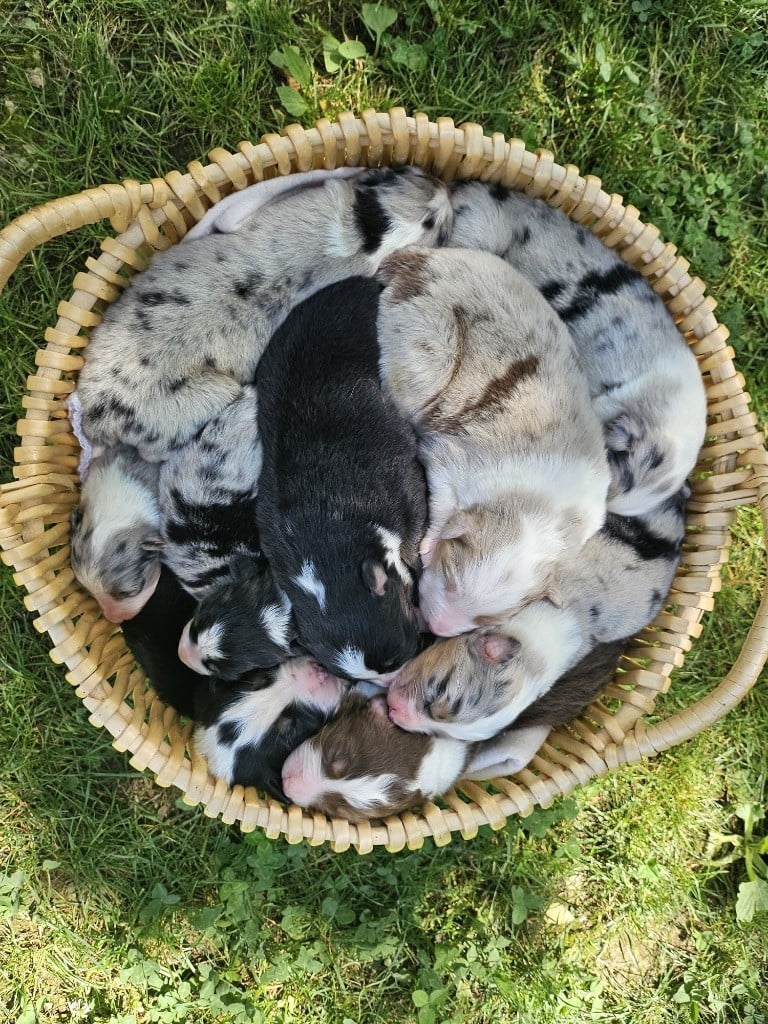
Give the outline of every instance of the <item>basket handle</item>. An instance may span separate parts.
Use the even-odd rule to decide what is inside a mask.
[[[738,657],[729,672],[712,691],[687,708],[653,724],[645,725],[641,718],[621,742],[609,744],[602,753],[609,769],[628,763],[637,763],[644,757],[650,757],[695,736],[727,713],[743,699],[757,680],[768,659],[768,574],[763,587],[763,595],[753,622],[746,636]],[[768,465],[760,464],[753,467],[757,491],[757,500],[761,513],[764,537],[768,537]]]
[[[164,179],[153,179],[145,184],[128,179],[121,184],[108,184],[86,190],[77,194],[48,202],[25,212],[0,231],[0,292],[23,258],[36,246],[53,238],[105,219],[110,219],[113,227],[118,234],[125,230],[129,223],[137,217],[143,205],[158,210],[176,198]]]

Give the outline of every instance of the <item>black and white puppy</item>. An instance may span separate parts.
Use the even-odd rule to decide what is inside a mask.
[[[373,678],[392,671],[414,656],[420,646],[419,628],[411,602],[418,549],[426,524],[426,484],[413,433],[379,386],[376,320],[380,287],[377,283],[358,277],[335,284],[302,303],[274,335],[258,367],[259,427],[264,450],[257,506],[261,543],[279,588],[290,600],[300,644],[330,671],[355,679]]]
[[[298,658],[230,685],[213,676],[203,677],[180,662],[177,652],[182,629],[194,610],[194,599],[184,591],[168,568],[163,568],[157,587],[139,614],[122,625],[127,644],[163,701],[197,724],[194,741],[196,749],[206,756],[211,773],[233,785],[254,786],[284,801],[280,775],[284,760],[293,749],[320,729],[337,710],[346,686],[308,658]]]

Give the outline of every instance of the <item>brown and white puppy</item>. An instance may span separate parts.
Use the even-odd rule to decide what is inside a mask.
[[[455,220],[449,246],[491,251],[499,255],[537,287],[571,332],[588,381],[593,404],[604,429],[611,474],[608,510],[626,516],[641,514],[675,493],[692,470],[705,434],[706,399],[697,361],[662,302],[645,279],[589,231],[543,201],[494,185],[477,182],[457,182],[452,186]]]
[[[473,741],[491,738],[512,723],[530,705],[548,692],[557,679],[595,646],[632,637],[658,614],[667,596],[679,561],[684,530],[683,507],[689,491],[687,487],[644,517],[629,518],[608,514],[605,525],[559,573],[560,606],[546,599],[530,603],[500,623],[433,644],[402,668],[390,684],[388,699],[392,721],[406,729]]]
[[[283,763],[282,786],[287,798],[300,806],[313,808],[328,815],[358,822],[373,818],[385,818],[447,791],[466,768],[470,753],[469,745],[460,741],[404,732],[388,719],[385,697],[379,696],[369,699],[353,690],[343,700],[336,716],[315,735],[295,749]]]
[[[448,637],[471,630],[488,617],[508,615],[523,604],[547,593],[558,565],[572,557],[603,523],[609,475],[601,430],[569,332],[538,291],[506,263],[492,254],[455,249],[430,250],[413,248],[386,258],[377,276],[384,285],[379,306],[380,367],[383,386],[416,430],[429,488],[429,525],[421,549],[425,569],[420,583],[420,608],[433,633]]]
[[[452,207],[444,184],[411,167],[396,171],[381,167],[350,178],[328,178],[318,187],[304,188],[262,206],[231,234],[209,234],[157,254],[148,268],[134,277],[125,291],[106,311],[102,323],[93,330],[77,387],[83,433],[94,446],[133,445],[147,461],[162,461],[239,395],[241,385],[250,382],[269,339],[294,306],[324,287],[353,275],[372,276],[384,255],[411,243],[438,244],[446,238],[452,223]]]

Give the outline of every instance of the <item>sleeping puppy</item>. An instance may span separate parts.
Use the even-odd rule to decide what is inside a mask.
[[[511,614],[518,607],[547,593],[558,565],[574,556],[603,522],[609,475],[601,431],[569,333],[540,294],[503,260],[489,254],[455,249],[429,250],[413,248],[386,258],[376,278],[384,284],[378,314],[381,377],[384,389],[417,432],[429,490],[429,527],[421,547],[424,570],[419,589],[421,610],[432,632],[446,637],[470,630],[487,618]]]
[[[256,500],[262,455],[257,416],[258,408],[255,388],[249,385],[242,388],[238,396],[181,448],[173,452],[161,466],[159,478],[159,503],[163,518],[164,551],[163,560],[187,590],[199,600],[232,581],[231,566],[237,557],[243,574],[244,556],[257,563],[261,556],[256,517]]]
[[[261,543],[279,589],[290,601],[300,644],[330,671],[355,679],[373,678],[392,671],[413,656],[421,645],[418,622],[411,603],[419,543],[426,523],[425,482],[413,433],[381,391],[377,371],[376,314],[379,290],[377,282],[357,277],[335,284],[302,303],[276,332],[258,368],[259,427],[264,449],[257,506]]]
[[[82,411],[82,431],[95,447],[132,444],[147,461],[162,461],[239,395],[241,385],[250,382],[269,338],[294,306],[330,283],[355,275],[372,276],[385,254],[413,242],[431,246],[446,237],[452,222],[452,209],[445,185],[410,167],[398,172],[382,167],[351,178],[328,177],[319,187],[303,188],[262,206],[231,235],[211,234],[157,254],[146,270],[134,276],[123,294],[107,308],[102,323],[93,330],[76,391]]]
[[[385,700],[381,695],[369,700],[355,689],[345,696],[336,714],[319,732],[295,748],[282,767],[282,786],[287,797],[298,805],[355,822],[376,818],[383,819],[445,793],[460,779],[488,779],[511,774],[522,769],[538,751],[551,728],[574,718],[612,678],[623,645],[605,644],[598,647],[555,683],[550,692],[525,711],[504,734],[481,743],[402,731],[388,718]]]
[[[663,606],[678,564],[684,532],[684,504],[689,492],[687,486],[647,515],[633,518],[608,515],[604,528],[586,543],[579,554],[561,568],[559,580],[560,607],[545,599],[533,602],[502,622],[433,645],[400,670],[389,687],[388,700],[392,721],[406,729],[474,741],[491,738],[512,723],[530,705],[549,691],[555,681],[595,646],[629,638],[653,620]]]
[[[449,245],[470,249],[484,249],[498,254],[536,286],[570,330],[589,384],[593,405],[603,426],[611,471],[608,510],[626,516],[641,514],[677,492],[693,468],[704,437],[706,414],[705,394],[696,359],[662,302],[642,276],[586,229],[540,200],[494,185],[477,182],[456,182],[453,186],[455,221]]]
[[[89,471],[82,485],[79,504],[73,511],[70,524],[71,564],[77,581],[96,598],[106,618],[115,623],[122,622],[139,612],[153,592],[160,574],[160,554],[163,548],[162,521],[158,497],[158,467],[141,459],[134,449],[121,445],[102,452],[91,460]]]
[[[380,696],[369,699],[352,690],[343,700],[337,714],[315,735],[296,748],[283,763],[282,786],[287,798],[302,807],[310,807],[329,816],[359,822],[372,818],[385,818],[448,791],[469,763],[470,746],[460,741],[406,732],[396,727],[388,718],[385,698]]]
[[[177,650],[182,628],[194,609],[194,602],[167,568],[163,568],[158,586],[142,611],[122,626],[127,644],[151,681],[161,700],[195,722],[194,745],[207,759],[210,772],[231,785],[253,786],[285,801],[281,785],[281,765],[290,751],[319,729],[338,709],[346,686],[308,658],[296,658],[269,670],[255,673],[231,685],[214,676],[204,678],[178,661]]]
[[[562,675],[547,692],[524,710],[508,728],[494,737],[473,745],[471,761],[462,775],[462,779],[485,780],[514,774],[526,766],[539,749],[553,728],[570,722],[578,716],[613,679],[625,642],[620,640],[607,643],[600,643],[585,655],[577,664]]]
[[[220,584],[202,599],[184,626],[178,646],[178,655],[182,662],[199,674],[212,676],[225,681],[234,681],[257,669],[269,668],[306,652],[296,643],[296,631],[288,599],[277,587],[270,568],[265,559],[238,555],[230,562],[228,580]]]

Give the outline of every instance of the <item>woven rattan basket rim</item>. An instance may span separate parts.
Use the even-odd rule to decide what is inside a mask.
[[[100,257],[86,260],[87,271],[76,274],[73,295],[59,304],[57,324],[47,330],[27,384],[12,482],[0,488],[0,546],[40,630],[52,637],[52,660],[67,665],[67,678],[91,714],[91,722],[107,729],[117,750],[127,750],[136,769],[150,768],[160,784],[178,786],[188,804],[202,803],[207,815],[294,841],[329,842],[335,850],[418,847],[428,835],[443,844],[455,831],[470,839],[484,823],[500,828],[511,813],[525,814],[599,775],[657,752],[696,734],[736,704],[756,681],[768,655],[768,599],[765,595],[735,665],[706,698],[666,720],[649,725],[643,719],[701,630],[701,617],[714,606],[736,506],[759,502],[765,531],[768,514],[768,458],[723,326],[713,317],[714,302],[673,245],[661,241],[657,227],[641,222],[638,211],[572,165],[559,166],[548,151],[530,152],[520,140],[486,135],[478,124],[455,125],[450,118],[429,119],[397,108],[385,113],[341,114],[334,123],[324,119],[308,130],[295,124],[256,143],[240,142],[236,153],[213,149],[208,166],[193,161],[185,175],[175,170],[146,184],[131,181],[89,190],[29,211],[0,232],[0,289],[30,249],[56,236],[108,217],[117,235],[103,239]],[[62,407],[81,365],[88,331],[153,252],[173,245],[220,197],[266,176],[340,165],[385,165],[412,162],[446,179],[475,177],[527,191],[585,225],[642,273],[665,302],[698,357],[706,385],[710,426],[689,508],[686,550],[666,610],[633,641],[621,662],[621,677],[574,724],[554,731],[528,769],[488,787],[464,782],[442,800],[385,821],[358,825],[284,806],[209,776],[204,760],[189,750],[190,728],[148,690],[117,629],[101,617],[94,601],[77,587],[69,567],[68,520],[77,496],[78,447]]]

